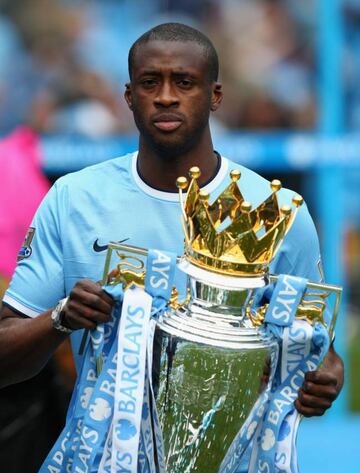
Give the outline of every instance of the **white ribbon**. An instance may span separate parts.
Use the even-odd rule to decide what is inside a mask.
[[[138,473],[138,456],[144,393],[147,344],[152,301],[152,297],[140,288],[133,286],[125,292],[118,336],[118,358],[114,404],[112,447],[111,465],[113,473],[121,472]]]

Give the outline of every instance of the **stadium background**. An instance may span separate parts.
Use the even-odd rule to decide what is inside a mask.
[[[300,468],[303,473],[357,471],[360,464],[360,453],[357,445],[360,432],[360,295],[359,284],[360,262],[360,52],[360,0],[152,0],[93,0],[0,0],[0,135],[8,139],[30,130],[38,140],[42,170],[51,182],[63,174],[135,149],[136,133],[131,116],[122,97],[123,86],[127,79],[127,51],[134,40],[148,28],[164,21],[181,21],[199,28],[209,35],[219,52],[225,96],[221,110],[211,119],[216,150],[268,177],[279,177],[285,185],[303,194],[309,206],[319,231],[327,281],[344,285],[345,293],[336,333],[336,346],[346,362],[346,384],[341,397],[323,419],[303,420],[298,440]],[[7,473],[24,471],[32,473],[62,422],[73,378],[72,368],[67,349],[63,347],[44,373],[33,381],[0,391],[0,463]],[[10,152],[0,148],[0,179],[4,179],[3,169],[14,159]],[[7,208],[8,186],[2,185],[0,211],[3,218]],[[18,193],[26,192],[26,177],[20,176],[12,182]],[[7,219],[0,218],[0,259],[4,256],[1,236],[5,229]],[[25,164],[17,166],[19,173],[26,167],[27,152],[16,143]],[[10,276],[0,265],[0,277],[4,288]]]

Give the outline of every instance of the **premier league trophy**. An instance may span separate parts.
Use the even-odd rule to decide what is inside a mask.
[[[178,268],[187,275],[187,293],[181,301],[174,286],[167,307],[156,320],[152,366],[152,382],[164,445],[166,471],[170,473],[216,473],[220,471],[233,471],[231,455],[240,458],[245,448],[240,442],[250,443],[274,387],[275,373],[279,371],[280,360],[284,358],[284,348],[271,330],[266,330],[267,321],[289,316],[292,309],[296,321],[310,327],[315,324],[325,325],[326,300],[335,294],[335,307],[326,328],[331,338],[337,314],[341,290],[337,287],[307,282],[305,290],[298,295],[292,279],[285,279],[285,289],[275,305],[262,297],[266,288],[275,286],[278,278],[269,274],[269,266],[291,226],[302,203],[301,196],[293,196],[292,206],[279,207],[277,194],[282,184],[276,180],[271,183],[272,194],[255,210],[243,197],[237,183],[241,172],[231,171],[231,184],[215,200],[198,188],[197,180],[201,171],[194,167],[190,171],[190,185],[185,177],[178,180],[185,244],[184,256],[178,259]],[[124,289],[133,283],[144,288],[146,250],[119,244],[110,244],[104,275],[109,284],[123,283]],[[271,429],[266,429],[262,445],[265,451],[275,448]],[[111,271],[114,253],[121,259],[115,270]],[[283,366],[277,385],[289,374]],[[140,262],[138,271],[129,270],[134,266],[134,258]],[[269,420],[281,419],[282,409]],[[287,390],[288,405],[293,404],[291,393]],[[272,312],[272,319],[267,319],[268,312]],[[284,399],[281,407],[287,406]]]

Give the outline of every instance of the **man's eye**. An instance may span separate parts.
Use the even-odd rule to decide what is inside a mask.
[[[155,79],[145,79],[141,81],[141,85],[145,86],[146,87],[151,87],[155,85],[157,84],[155,83],[157,83]]]
[[[187,79],[181,79],[183,80],[179,80],[178,83],[179,86],[185,88],[190,88],[192,85],[192,81],[191,81]]]

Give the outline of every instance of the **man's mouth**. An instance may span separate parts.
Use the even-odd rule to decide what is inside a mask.
[[[180,127],[182,123],[182,119],[174,114],[174,115],[168,114],[170,115],[163,115],[157,116],[153,121],[154,126],[158,129],[162,131],[166,131],[168,132],[173,131]]]
[[[155,127],[163,131],[172,131],[180,127],[180,126],[182,122],[180,121],[160,121],[158,122],[154,122]]]

